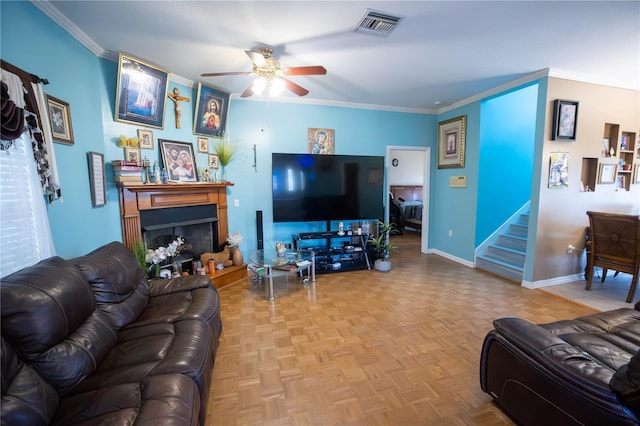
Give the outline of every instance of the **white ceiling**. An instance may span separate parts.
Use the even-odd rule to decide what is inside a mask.
[[[123,52],[170,71],[174,80],[181,83],[202,82],[239,96],[250,83],[251,77],[239,76],[202,78],[202,72],[251,71],[251,63],[244,50],[270,46],[283,66],[323,65],[328,71],[325,76],[298,76],[289,78],[310,91],[304,100],[317,103],[367,105],[402,110],[435,111],[547,69],[555,76],[640,90],[640,2],[632,1],[310,1],[53,1],[35,4],[100,56],[113,59]],[[355,27],[367,8],[402,16],[399,26],[386,38],[355,33]],[[287,100],[298,97],[286,91]]]

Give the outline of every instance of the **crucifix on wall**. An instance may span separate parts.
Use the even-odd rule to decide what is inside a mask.
[[[180,129],[180,119],[182,112],[181,106],[181,102],[189,102],[190,100],[189,98],[181,96],[179,90],[176,86],[173,90],[173,93],[167,95],[174,102],[175,114],[176,124],[176,128]]]

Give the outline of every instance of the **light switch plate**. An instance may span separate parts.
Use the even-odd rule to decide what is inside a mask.
[[[450,179],[450,187],[461,188],[465,188],[467,185],[467,180],[466,176],[451,176]]]

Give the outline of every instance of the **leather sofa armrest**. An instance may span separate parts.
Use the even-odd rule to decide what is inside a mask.
[[[614,391],[627,406],[637,414],[640,414],[640,350],[634,354],[629,363],[619,368],[614,374],[611,380],[610,385]]]
[[[496,331],[502,335],[507,339],[523,349],[528,348],[530,352],[540,352],[554,345],[566,345],[566,342],[538,325],[532,323],[520,318],[501,318],[493,322]]]
[[[151,279],[149,282],[149,292],[151,297],[186,291],[191,291],[200,288],[205,288],[211,286],[211,281],[209,277],[205,275],[190,275],[188,276],[184,276],[166,279]]]

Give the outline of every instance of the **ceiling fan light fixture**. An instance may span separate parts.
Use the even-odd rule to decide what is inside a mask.
[[[258,77],[254,82],[252,86],[252,89],[253,93],[257,95],[261,95],[267,87],[267,83],[266,79],[262,77]]]
[[[274,78],[270,81],[269,89],[270,95],[271,96],[275,97],[281,94],[285,87],[285,83],[283,79],[278,77]]]

